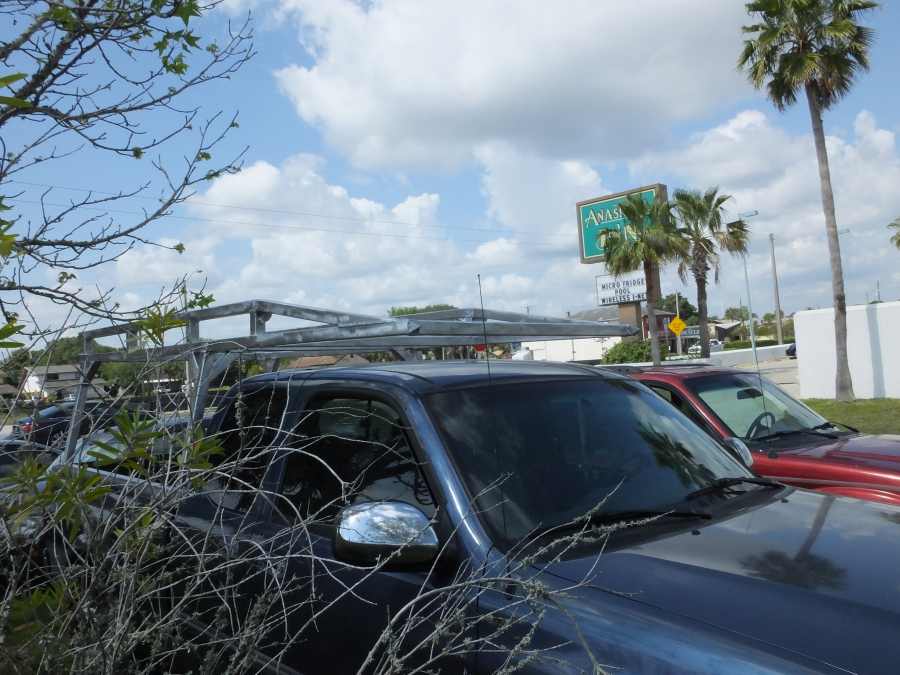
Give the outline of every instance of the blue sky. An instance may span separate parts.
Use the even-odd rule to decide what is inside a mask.
[[[771,311],[772,291],[768,262],[768,232],[776,233],[783,304],[788,311],[830,304],[830,287],[816,168],[805,101],[782,115],[749,87],[734,65],[740,44],[743,3],[699,0],[614,2],[456,2],[393,0],[362,4],[344,0],[230,0],[196,26],[208,38],[252,11],[258,55],[229,81],[208,86],[194,98],[206,113],[240,111],[240,123],[219,155],[248,146],[243,172],[214,182],[174,219],[153,226],[150,238],[187,244],[185,255],[145,247],[77,283],[113,286],[124,303],[140,303],[179,275],[200,269],[219,302],[259,297],[383,313],[392,305],[434,302],[476,305],[475,273],[481,273],[488,305],[558,314],[590,307],[597,267],[579,265],[574,201],[658,181],[674,188],[719,186],[733,196],[732,213],[756,210],[750,259],[755,311]],[[826,118],[840,227],[852,230],[842,240],[849,301],[857,304],[872,296],[878,279],[884,299],[900,298],[900,253],[889,248],[886,224],[900,214],[900,89],[898,85],[900,6],[887,3],[867,20],[877,31],[871,70]],[[83,153],[20,177],[35,183],[110,191],[135,185],[148,177],[148,160],[115,160]],[[745,296],[740,262],[723,258],[721,284],[711,290],[711,311],[717,313]],[[680,290],[693,300],[696,293],[666,269],[663,291]],[[29,188],[20,207],[28,215],[35,188]],[[52,197],[61,202],[79,193],[55,189]],[[175,160],[185,147],[176,143],[163,158]],[[136,200],[120,209],[137,211],[147,203]]]

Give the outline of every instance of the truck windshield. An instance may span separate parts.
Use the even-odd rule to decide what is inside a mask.
[[[828,425],[828,421],[761,376],[741,373],[718,373],[699,377],[693,377],[686,380],[687,385],[720,419],[734,435],[749,441],[777,433],[813,430]]]
[[[597,378],[589,381],[553,381],[495,385],[441,392],[429,396],[426,403],[486,524],[499,546],[511,547],[534,531],[563,525],[599,506],[598,514],[665,509],[684,500],[687,495],[724,477],[744,477],[752,474],[679,411],[642,386],[627,380]]]

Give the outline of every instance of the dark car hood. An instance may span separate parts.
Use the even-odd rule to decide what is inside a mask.
[[[625,593],[638,602],[855,672],[896,672],[900,661],[900,513],[900,509],[797,490],[778,500],[732,517],[633,546],[606,551],[598,562],[592,557],[554,563],[547,571],[574,583],[583,578],[595,563],[599,566],[591,584],[601,592]]]
[[[798,447],[783,452],[817,459],[861,465],[880,470],[886,470],[900,473],[900,435],[883,435],[853,434],[840,437],[834,440],[826,438],[825,442]]]

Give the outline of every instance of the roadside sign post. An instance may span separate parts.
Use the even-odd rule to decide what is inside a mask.
[[[576,204],[576,212],[579,234],[579,257],[582,264],[606,263],[605,241],[609,233],[615,231],[626,237],[634,237],[634,230],[621,209],[621,205],[630,195],[639,195],[649,205],[659,200],[668,201],[667,186],[657,183],[634,189],[581,201]],[[642,301],[646,300],[646,280],[641,272],[618,276],[604,274],[594,277],[597,306],[618,305],[620,319],[642,329],[643,324],[640,309]],[[657,266],[653,280],[658,293],[654,301],[659,302],[658,291],[660,287],[659,270]]]
[[[681,332],[679,331],[676,335],[677,354],[682,356],[682,343]],[[680,295],[677,290],[675,294],[676,304],[676,318],[680,318]]]

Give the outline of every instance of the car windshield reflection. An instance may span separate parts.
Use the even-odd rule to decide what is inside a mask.
[[[722,478],[752,475],[684,415],[642,386],[632,381],[599,379],[587,381],[561,381],[488,386],[437,393],[427,398],[429,409],[495,539],[508,545],[536,531],[563,525],[596,508],[599,514],[663,510],[683,501],[687,495]]]

